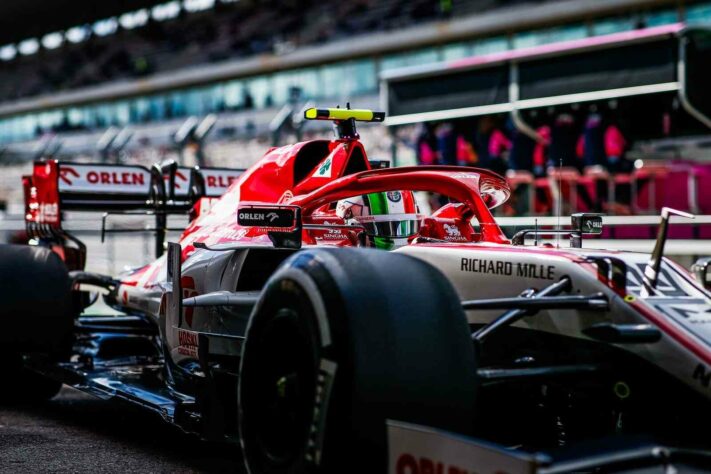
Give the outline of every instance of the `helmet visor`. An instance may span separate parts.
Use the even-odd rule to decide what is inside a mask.
[[[360,216],[355,219],[363,226],[367,234],[378,237],[388,237],[392,238],[403,237],[409,237],[418,233],[421,227],[422,215],[418,214],[390,214],[386,215],[380,215]]]

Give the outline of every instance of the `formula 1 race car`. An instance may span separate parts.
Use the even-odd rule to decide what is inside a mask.
[[[571,248],[525,243],[537,230],[525,230],[508,239],[489,211],[506,200],[510,192],[505,180],[492,172],[473,168],[430,166],[374,169],[357,137],[355,120],[382,122],[384,113],[345,109],[307,109],[305,118],[335,121],[338,137],[274,148],[247,171],[187,169],[168,163],[148,168],[40,161],[24,180],[31,246],[0,246],[0,339],[6,358],[2,398],[43,399],[55,395],[62,382],[102,398],[133,403],[155,413],[184,430],[211,439],[239,442],[249,473],[342,472],[444,473],[605,471],[636,472],[656,467],[711,466],[710,441],[703,434],[711,416],[711,294],[705,286],[709,259],[698,262],[696,278],[662,255],[670,211],[663,213],[657,245],[652,255],[582,248],[583,236],[601,232],[601,215],[574,215],[571,229],[547,231],[570,234]],[[61,225],[65,210],[144,213],[156,219],[156,261],[114,277],[85,272],[86,248]],[[412,191],[428,191],[449,197],[452,201],[428,216],[420,215]],[[188,213],[191,220],[178,242],[165,243],[168,215]],[[114,316],[92,314],[92,291],[100,289],[105,302],[122,314]]]

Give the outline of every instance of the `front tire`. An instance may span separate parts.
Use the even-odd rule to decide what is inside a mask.
[[[363,249],[319,249],[300,252],[285,262],[268,283],[249,321],[242,357],[238,392],[240,435],[246,464],[251,472],[272,474],[311,472],[385,471],[386,463],[386,419],[411,422],[467,434],[473,423],[476,363],[467,323],[458,297],[446,278],[428,263],[403,255]]]

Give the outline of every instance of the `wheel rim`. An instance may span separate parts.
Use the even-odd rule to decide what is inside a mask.
[[[296,310],[283,308],[276,312],[276,316],[266,324],[261,333],[254,356],[256,364],[252,373],[254,388],[250,406],[243,408],[254,422],[255,440],[259,450],[270,464],[278,466],[291,464],[304,450],[308,434],[314,404],[316,377],[316,360],[308,332],[301,322]]]

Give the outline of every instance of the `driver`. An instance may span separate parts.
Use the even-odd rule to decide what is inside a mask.
[[[369,245],[380,249],[391,250],[406,245],[419,231],[422,219],[412,191],[388,191],[358,196],[342,200],[337,203],[336,214],[350,224],[363,226],[369,241]]]

